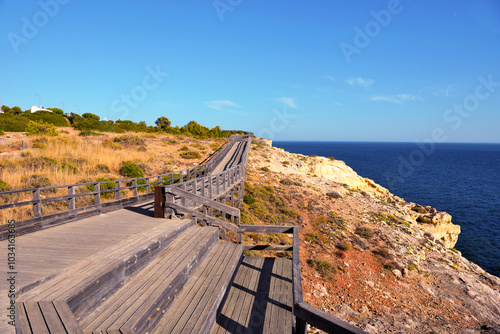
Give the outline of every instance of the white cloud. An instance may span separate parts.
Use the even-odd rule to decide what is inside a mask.
[[[408,101],[414,101],[422,99],[418,96],[409,94],[397,94],[395,95],[380,95],[372,96],[369,100],[376,101],[382,101],[392,103],[403,104],[403,102]]]
[[[294,108],[292,109],[296,109],[298,108],[295,102],[295,100],[294,98],[290,98],[284,97],[282,98],[278,98],[278,102],[279,101],[287,107]]]
[[[232,107],[241,108],[240,106],[233,102],[228,100],[213,100],[215,101],[204,102],[207,107],[218,110],[224,110],[225,108]]]
[[[347,81],[348,84],[352,86],[357,86],[361,87],[366,88],[374,84],[374,80],[370,79],[365,79],[361,78],[357,77],[359,78],[352,78],[348,80]]]

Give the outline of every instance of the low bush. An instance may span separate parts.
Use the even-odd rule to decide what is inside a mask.
[[[35,175],[25,176],[24,175],[21,179],[22,184],[23,183],[25,188],[29,189],[34,188],[38,188],[49,187],[52,185],[50,180],[46,175],[42,175],[34,174]]]
[[[195,151],[188,151],[186,152],[182,152],[180,156],[185,159],[199,159],[201,158],[201,154],[199,152]]]
[[[32,148],[35,148],[44,150],[48,148],[47,143],[48,145],[48,142],[46,138],[41,137],[33,140],[32,144]]]
[[[109,173],[110,171],[110,167],[105,164],[97,164],[94,168],[94,172],[99,173]]]
[[[328,261],[324,259],[317,258],[315,259],[311,259],[306,262],[317,271],[320,275],[324,277],[328,277],[338,272],[338,266],[333,264]]]
[[[115,150],[120,150],[124,148],[119,144],[115,143],[108,139],[104,141],[103,140],[102,146],[106,148],[109,148]]]
[[[121,137],[121,142],[126,144],[133,145],[145,145],[146,143],[144,139],[136,135],[126,135]]]
[[[319,245],[323,247],[324,247],[327,240],[324,236],[317,232],[309,232],[305,234],[305,240],[310,243]]]
[[[104,135],[102,133],[90,130],[81,130],[79,134],[79,136],[100,136]]]
[[[243,198],[243,202],[246,204],[250,205],[256,202],[256,199],[248,195],[244,195]]]
[[[373,236],[373,231],[371,228],[367,227],[358,227],[357,229],[356,227],[355,233],[365,238],[369,238]]]
[[[8,191],[12,190],[12,186],[11,186],[6,182],[0,179],[0,191]]]
[[[344,241],[343,241],[338,244],[337,243],[337,248],[344,251],[347,251],[351,249],[351,246],[348,242]]]
[[[140,152],[146,152],[147,150],[146,146],[142,145],[140,146],[136,149]]]
[[[42,156],[41,158],[49,163],[53,165],[58,165],[58,162],[54,159],[48,157]]]
[[[115,189],[116,187],[116,183],[114,182],[104,182],[102,181],[114,181],[117,179],[113,177],[105,178],[107,177],[103,177],[96,179],[95,182],[103,182],[99,184],[100,188],[101,191]],[[101,198],[110,198],[114,196],[114,192],[108,192],[104,193],[101,193]],[[93,192],[94,190],[94,185],[92,184],[88,184],[90,185],[86,185],[86,187],[89,192]],[[87,183],[85,182],[78,182],[81,183]]]
[[[61,169],[69,174],[76,174],[78,172],[78,168],[74,165],[70,163],[64,162],[61,165]]]
[[[119,170],[122,175],[127,177],[130,178],[135,178],[144,177],[144,167],[140,166],[132,161],[124,161],[121,166]]]
[[[27,134],[32,135],[41,135],[52,136],[56,136],[58,135],[57,128],[55,125],[51,124],[41,121],[30,121],[27,126],[26,129]]]

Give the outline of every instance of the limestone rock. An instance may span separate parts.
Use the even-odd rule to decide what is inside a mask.
[[[445,212],[433,212],[431,213],[423,214],[419,215],[416,221],[423,227],[425,231],[434,235],[439,239],[443,241],[444,245],[449,248],[453,248],[458,240],[458,236],[461,230],[459,225],[456,225],[451,222],[452,216]]]

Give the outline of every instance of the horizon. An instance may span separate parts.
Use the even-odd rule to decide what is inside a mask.
[[[0,63],[0,104],[28,109],[35,105],[64,109],[65,113],[94,113],[103,119],[144,121],[150,126],[163,115],[179,126],[193,120],[205,126],[251,131],[258,136],[280,141],[380,142],[407,143],[418,141],[500,144],[500,67],[500,3],[493,0],[443,1],[439,2],[402,0],[359,2],[322,1],[314,4],[303,2],[228,1],[222,0],[199,4],[179,3],[142,3],[112,0],[104,3],[95,1],[44,0],[27,2],[0,0],[0,40],[4,61]]]

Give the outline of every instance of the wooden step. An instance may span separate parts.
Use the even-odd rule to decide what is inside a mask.
[[[207,258],[205,262],[195,274],[176,300],[162,317],[153,333],[209,333],[214,325],[218,308],[222,299],[226,292],[232,277],[242,255],[242,249],[240,245],[226,242],[219,242],[214,248]]]
[[[156,325],[163,314],[177,297],[180,291],[189,278],[196,270],[210,251],[218,241],[218,229],[214,227],[202,227],[194,226],[187,231],[136,276],[114,295],[105,302],[88,317],[79,322],[85,333],[129,333],[145,333]]]
[[[108,298],[134,277],[137,273],[186,230],[194,227],[194,222],[190,220],[174,220],[170,221],[162,221],[155,227],[110,247],[65,270],[51,279],[27,292],[21,294],[17,299],[16,305],[18,309],[24,310],[24,324],[38,323],[40,319],[50,328],[51,319],[56,319],[52,314],[53,309],[46,307],[47,312],[46,319],[41,305],[45,306],[49,303],[66,305],[76,320],[83,319]],[[62,319],[70,319],[66,314],[58,316]]]

